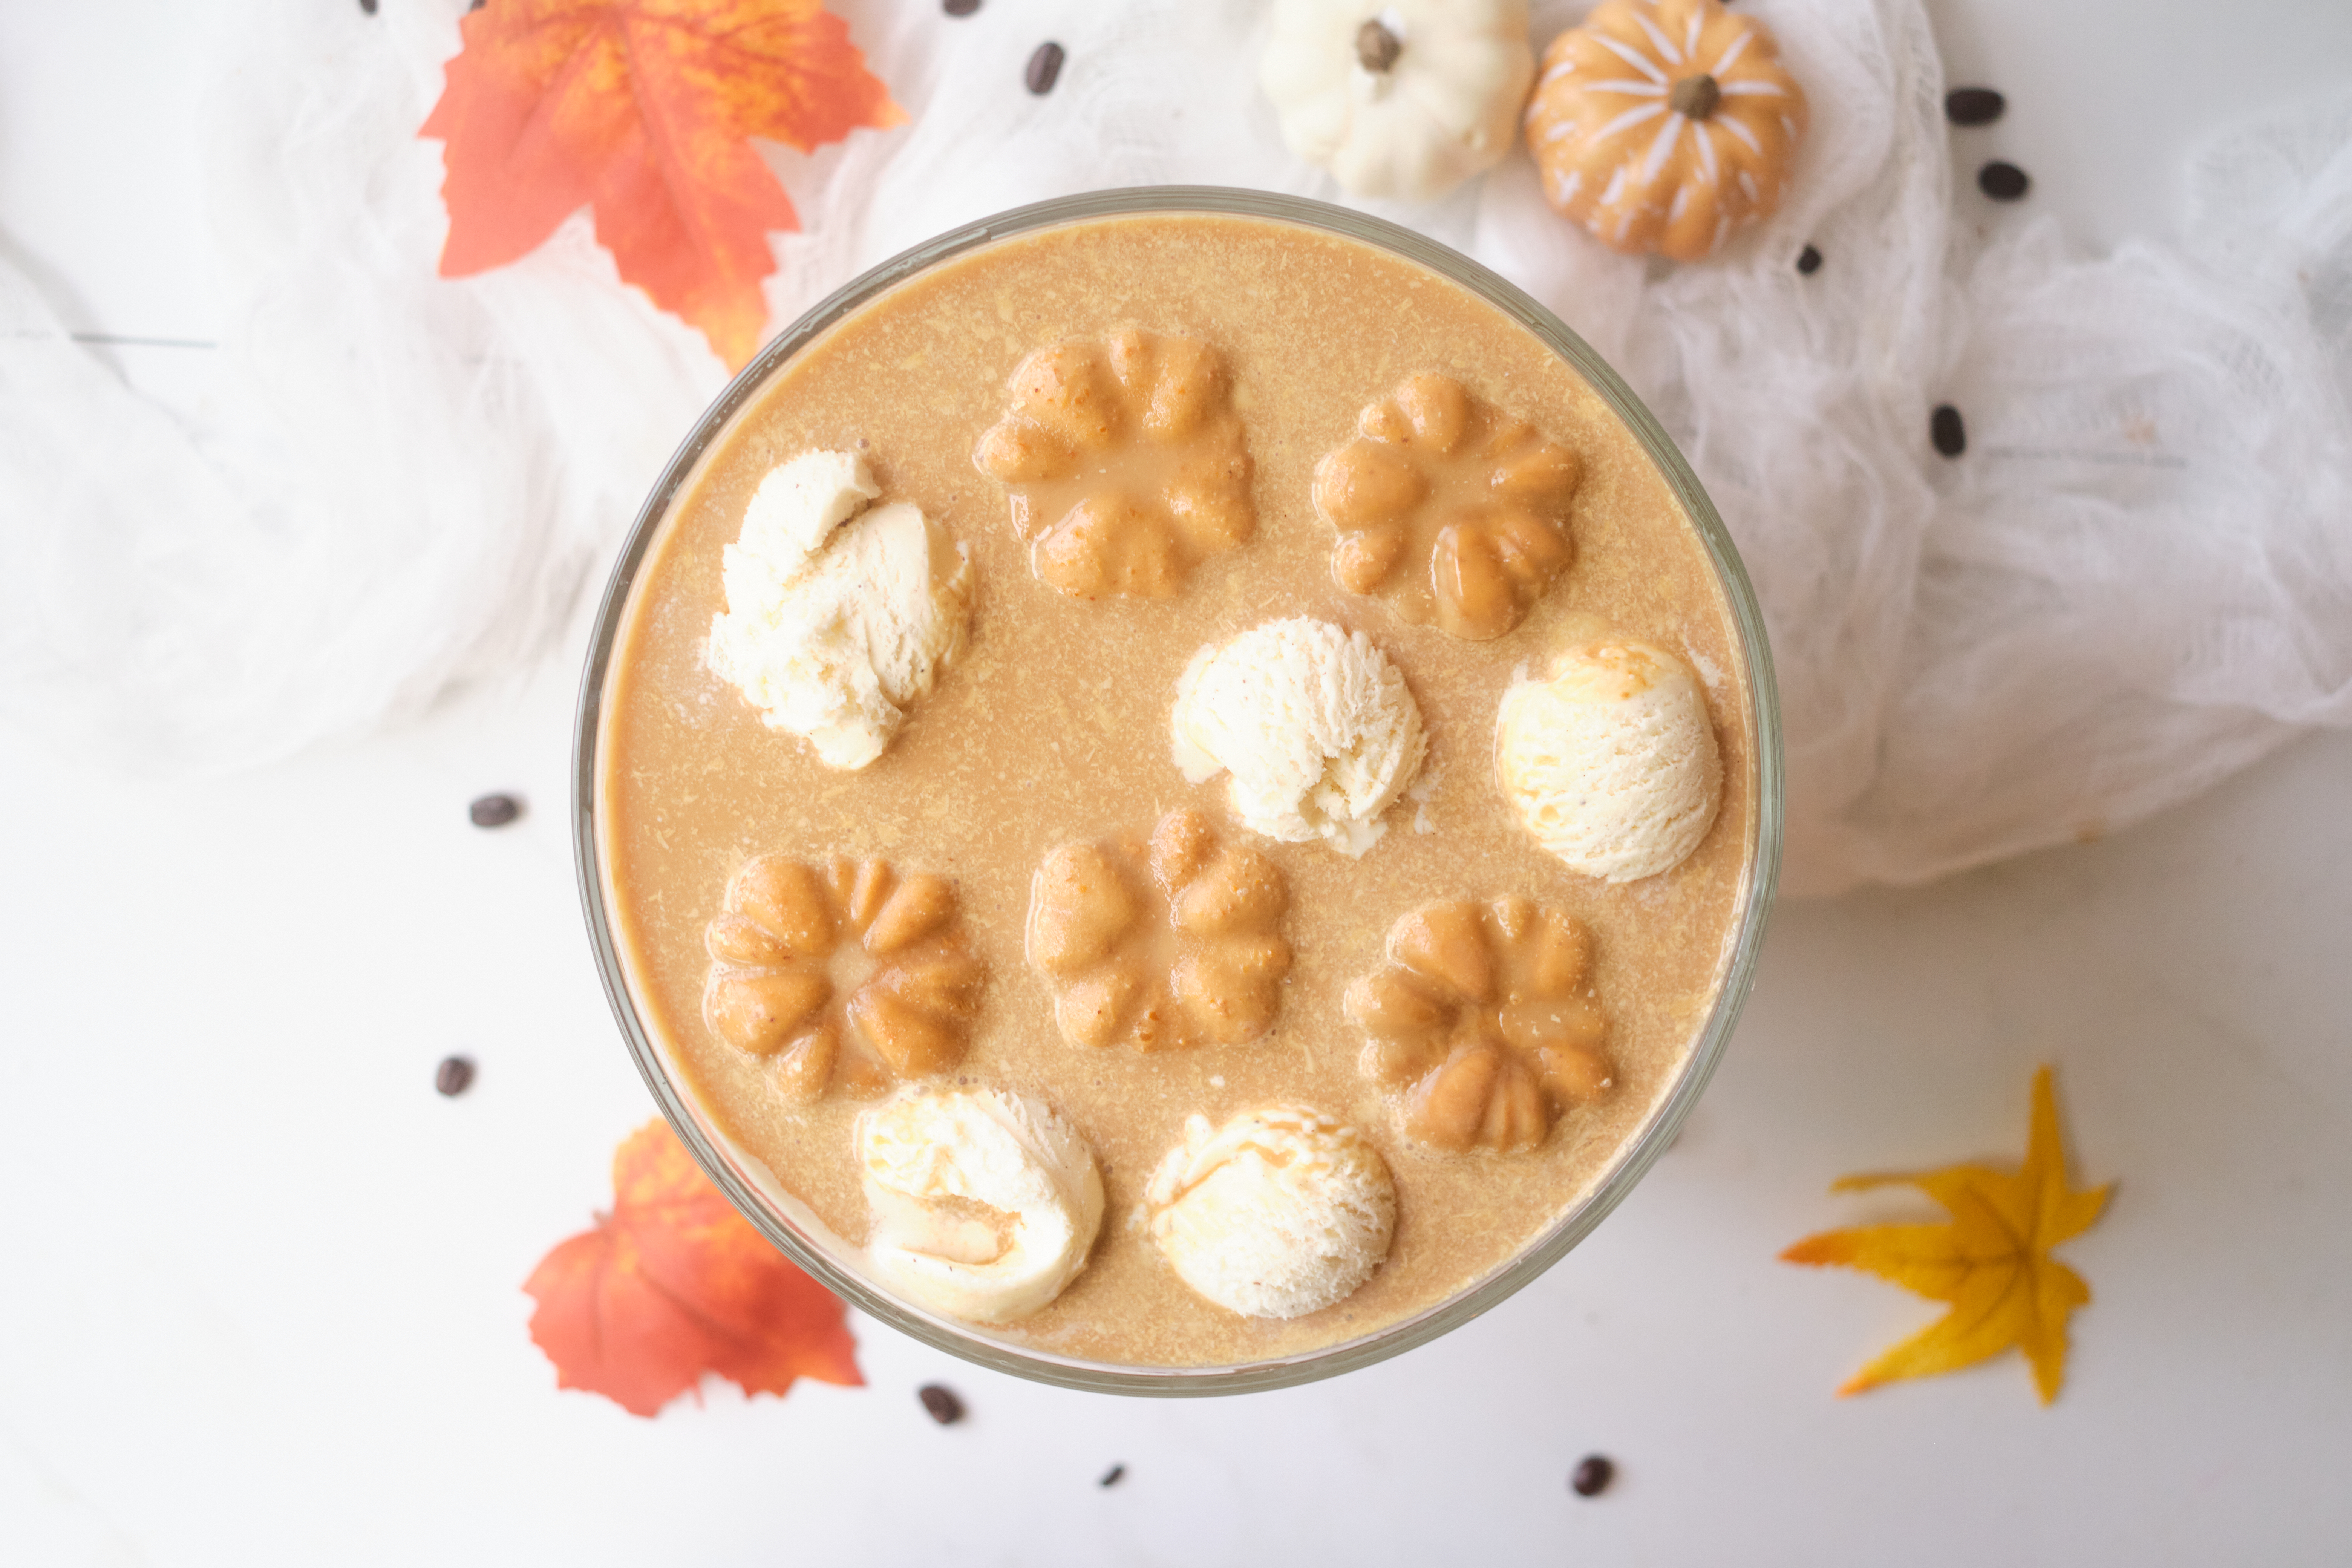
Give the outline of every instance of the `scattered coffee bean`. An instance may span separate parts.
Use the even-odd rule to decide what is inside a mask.
[[[493,794],[475,799],[469,805],[469,817],[475,826],[486,828],[499,827],[512,823],[521,815],[522,805],[517,797],[503,794]]]
[[[1065,58],[1065,50],[1059,43],[1050,41],[1040,45],[1028,60],[1024,78],[1027,89],[1033,94],[1041,96],[1049,93],[1056,83]]]
[[[1125,1472],[1125,1467],[1122,1463],[1114,1465],[1101,1476],[1097,1483],[1098,1487],[1105,1488],[1112,1487],[1120,1481]]]
[[[377,14],[378,6],[378,0],[359,0],[360,7],[363,13],[369,16],[373,16]]]
[[[943,0],[942,7],[946,15],[952,17],[965,17],[975,14],[980,7],[982,0]]]
[[[1930,432],[1933,447],[1945,458],[1958,458],[1966,450],[1966,432],[1961,414],[1955,406],[1945,405],[1936,407],[1931,416]]]
[[[1978,184],[1983,194],[1991,199],[2007,202],[2021,199],[2030,188],[2031,180],[2023,170],[2009,163],[1996,161],[1985,164],[1979,172]]]
[[[1818,271],[1822,262],[1822,257],[1815,247],[1809,244],[1801,251],[1795,264],[1797,269],[1801,275],[1810,276]]]
[[[1570,1489],[1579,1496],[1592,1497],[1605,1490],[1613,1479],[1614,1468],[1612,1461],[1601,1454],[1589,1455],[1578,1463],[1570,1479]]]
[[[965,1408],[960,1397],[945,1386],[934,1384],[922,1386],[919,1391],[919,1397],[925,1410],[934,1421],[943,1426],[955,1424],[964,1417]]]
[[[1982,88],[1961,88],[1948,93],[1945,105],[1948,118],[1954,124],[1963,126],[1982,126],[1998,121],[2005,111],[2005,99],[1999,91]]]
[[[441,1095],[453,1098],[465,1092],[473,1080],[476,1069],[471,1060],[462,1056],[451,1056],[439,1062],[435,1078],[435,1087]]]

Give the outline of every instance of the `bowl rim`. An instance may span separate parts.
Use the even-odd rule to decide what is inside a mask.
[[[1685,458],[1626,384],[1559,317],[1481,263],[1414,231],[1364,213],[1300,197],[1225,186],[1126,187],[1030,204],[956,227],[888,258],[828,295],[767,343],[703,412],[664,468],[626,534],[597,608],[575,707],[570,801],[576,879],[594,961],[625,1045],[662,1113],[698,1163],[740,1213],[801,1268],[859,1310],[932,1347],[997,1372],[1085,1391],[1160,1396],[1213,1395],[1293,1386],[1368,1366],[1426,1342],[1493,1309],[1559,1261],[1620,1204],[1669,1145],[1716,1070],[1750,990],[1779,877],[1782,827],[1782,753],[1777,691],[1761,610],[1735,544]],[[1507,1262],[1458,1294],[1357,1339],[1272,1361],[1204,1368],[1124,1366],[1058,1357],[901,1302],[803,1234],[727,1150],[671,1076],[661,1047],[637,1012],[610,918],[595,814],[603,711],[611,659],[634,584],[675,498],[711,445],[777,369],[832,326],[899,282],[949,259],[1016,235],[1087,220],[1159,214],[1227,215],[1302,226],[1371,245],[1448,277],[1537,336],[1570,365],[1633,431],[1697,531],[1717,574],[1749,674],[1746,685],[1756,763],[1756,841],[1738,899],[1734,936],[1713,1006],[1685,1066],[1655,1112],[1587,1195]]]

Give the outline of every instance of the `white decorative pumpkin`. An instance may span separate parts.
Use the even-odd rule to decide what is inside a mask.
[[[1328,170],[1349,192],[1358,195],[1432,199],[1499,162],[1509,149],[1534,71],[1524,0],[1276,0],[1270,41],[1261,63],[1260,84],[1279,112],[1284,138],[1293,153]]]

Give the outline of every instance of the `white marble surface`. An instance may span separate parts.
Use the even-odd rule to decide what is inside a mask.
[[[602,1201],[611,1146],[649,1110],[593,980],[561,818],[578,635],[541,666],[399,732],[229,781],[154,786],[95,776],[0,731],[0,970],[12,999],[0,1043],[0,1562],[36,1563],[1218,1563],[1293,1561],[1676,1563],[2340,1563],[2352,1556],[2352,1252],[2344,1217],[2352,1185],[2352,736],[2309,740],[2199,803],[2132,832],[1916,890],[1782,907],[1735,1048],[1682,1141],[1608,1226],[1532,1289],[1444,1342],[1341,1381],[1246,1399],[1164,1404],[1075,1394],[987,1374],[861,1323],[862,1391],[803,1384],[782,1403],[719,1387],[647,1423],[553,1384],[525,1334],[520,1278]],[[77,327],[114,337],[209,340],[215,327],[187,123],[208,7],[187,0],[0,5],[0,240],[32,264]],[[2008,89],[2010,120],[1961,140],[1963,159],[2011,155],[2087,243],[2172,226],[2179,151],[2221,116],[2352,79],[2352,9],[2320,0],[2211,5],[1938,0],[1953,74]],[[2122,1182],[2107,1219],[2066,1251],[2093,1285],[2062,1401],[2042,1410],[2019,1360],[1842,1402],[1830,1392],[1858,1363],[1937,1310],[1875,1280],[1775,1263],[1797,1236],[1907,1208],[1826,1194],[1839,1173],[2019,1152],[2031,1067],[2057,1063],[2082,1180]],[[200,400],[205,349],[110,347],[142,386]],[[467,826],[464,803],[493,787],[528,795],[532,813],[495,835]],[[952,1429],[925,1420],[911,1391],[935,1378],[960,1388],[973,1415]],[[1618,1485],[1588,1502],[1562,1480],[1593,1449],[1620,1462]],[[482,1065],[464,1099],[432,1092],[433,1064],[460,1049]]]

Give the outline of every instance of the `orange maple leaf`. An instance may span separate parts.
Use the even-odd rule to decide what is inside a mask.
[[[2050,1256],[2050,1250],[2095,1224],[2114,1187],[2070,1189],[2049,1067],[2035,1075],[2028,1152],[2015,1174],[1969,1163],[1914,1174],[1848,1176],[1834,1184],[1832,1191],[1856,1191],[1894,1184],[1916,1185],[1952,1215],[1947,1224],[1888,1225],[1822,1233],[1801,1240],[1780,1254],[1787,1261],[1813,1265],[1841,1265],[1871,1272],[1951,1308],[1943,1317],[1873,1361],[1838,1391],[1848,1395],[1895,1379],[1932,1375],[1975,1364],[2015,1345],[2027,1354],[2042,1404],[2053,1401],[2063,1382],[2069,1316],[2091,1300],[2090,1288],[2075,1271]]]
[[[594,1227],[558,1244],[539,1264],[523,1289],[538,1301],[529,1331],[559,1370],[559,1386],[601,1393],[637,1415],[649,1416],[709,1371],[738,1383],[748,1393],[784,1394],[799,1375],[843,1385],[863,1384],[840,1301],[778,1252],[709,1183],[666,1122],[656,1120],[635,1132],[616,1149],[613,1169],[615,1205]]]
[[[807,152],[862,126],[887,128],[906,119],[848,40],[846,25],[814,0],[492,0],[462,18],[463,51],[447,65],[446,89],[419,132],[446,142],[444,196],[451,219],[439,272],[453,279],[506,264],[537,247],[571,212],[593,203],[596,237],[614,257],[622,280],[643,287],[655,303],[698,328],[731,369],[750,361],[768,320],[761,281],[776,269],[766,233],[799,226],[789,196],[746,138],[759,135]]]

